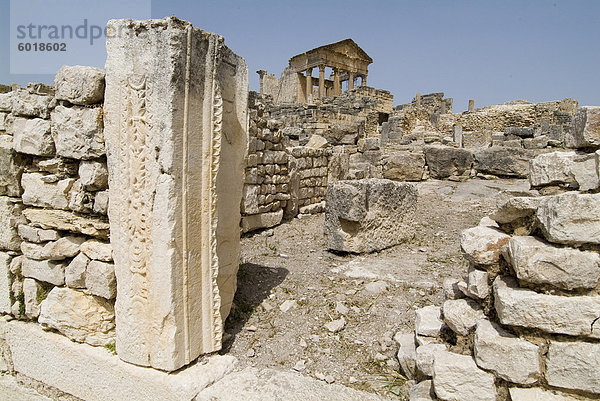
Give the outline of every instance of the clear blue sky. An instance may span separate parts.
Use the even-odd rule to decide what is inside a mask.
[[[600,105],[600,0],[440,1],[355,1],[297,0],[293,1],[209,0],[192,1],[172,0],[152,0],[151,15],[156,18],[174,15],[204,29],[223,35],[228,46],[245,58],[248,65],[251,90],[258,90],[258,75],[254,72],[260,68],[279,75],[291,56],[321,45],[352,37],[374,60],[369,70],[368,85],[392,91],[395,104],[409,102],[416,92],[426,93],[442,91],[449,97],[454,97],[454,112],[466,110],[468,99],[475,99],[477,107],[519,99],[542,101],[573,97],[583,105]],[[0,0],[0,82],[25,84],[29,81],[52,82],[51,75],[9,75],[9,0]],[[57,6],[57,12],[64,16],[68,11]],[[128,15],[112,15],[118,19]]]

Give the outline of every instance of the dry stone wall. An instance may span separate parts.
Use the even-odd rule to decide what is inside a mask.
[[[530,162],[530,196],[514,197],[501,204],[491,218],[484,218],[478,226],[462,231],[460,245],[469,269],[462,280],[447,280],[444,284],[445,301],[440,307],[431,306],[418,310],[414,333],[397,334],[396,338],[401,347],[398,356],[404,373],[420,382],[414,391],[414,400],[555,400],[596,400],[600,394],[600,331],[598,325],[600,314],[600,258],[599,253],[600,236],[599,150],[583,138],[597,136],[600,119],[589,109],[582,109],[575,114],[581,125],[573,125],[568,133],[573,139],[572,143],[586,144],[580,148],[569,152],[559,151],[538,156]]]
[[[108,195],[108,176],[103,137],[103,121],[104,71],[96,68],[75,66],[62,68],[57,74],[54,87],[40,84],[32,84],[0,95],[1,120],[0,135],[0,229],[1,311],[19,319],[36,320],[45,327],[57,330],[72,340],[97,345],[114,345],[114,304],[116,285],[107,217]]]

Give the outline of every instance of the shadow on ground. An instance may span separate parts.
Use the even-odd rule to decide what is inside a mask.
[[[226,336],[221,353],[227,353],[231,347],[237,334],[243,329],[251,315],[262,302],[269,297],[272,289],[282,283],[289,274],[287,269],[279,267],[272,267],[251,263],[244,263],[239,267],[237,278],[237,288],[232,309],[225,323],[225,330]]]

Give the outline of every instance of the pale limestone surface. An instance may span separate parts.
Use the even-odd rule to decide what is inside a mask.
[[[445,351],[440,351],[435,353],[434,358],[433,373],[433,380],[435,392],[438,398],[445,401],[496,401],[496,388],[494,382],[494,376],[478,368],[473,359],[469,356],[461,355]]]
[[[8,253],[4,252],[0,252],[0,313],[10,313],[12,304],[11,305],[10,293],[11,289],[10,270],[10,265],[12,258]]]
[[[109,224],[106,220],[92,217],[89,217],[66,211],[60,210],[46,210],[30,208],[24,210],[23,214],[30,224],[36,227],[40,227],[46,229],[53,229],[84,234],[100,238],[108,238]]]
[[[579,250],[571,248],[559,248],[531,236],[517,236],[510,239],[508,250],[508,254],[510,262],[518,278],[527,282],[534,284],[549,285],[566,290],[581,289],[592,289],[598,284],[600,277],[600,257],[597,252]]]
[[[511,334],[497,325],[487,320],[480,320],[477,326],[474,343],[474,355],[477,365],[481,368],[492,372],[497,376],[512,383],[523,384],[533,384],[537,382],[541,374],[538,346]]]
[[[102,129],[102,109],[98,108],[90,108],[75,106],[71,107],[57,106],[52,112],[51,116],[52,124],[52,137],[53,135],[57,155],[70,158],[87,160],[99,157],[105,154],[104,141]]]
[[[0,250],[12,250],[16,251],[20,249],[21,238],[18,235],[18,225],[26,223],[26,221],[22,214],[23,206],[20,200],[3,196],[0,196]]]
[[[122,33],[107,37],[106,87],[104,109],[110,195],[109,210],[114,261],[118,287],[116,305],[118,355],[125,361],[171,371],[193,362],[200,354],[220,350],[223,323],[229,312],[236,286],[236,274],[239,264],[240,206],[243,184],[244,158],[247,146],[247,69],[244,61],[225,46],[222,37],[201,30],[184,21],[172,17],[161,20],[136,21],[128,20],[110,20],[107,30]]]
[[[21,196],[22,190],[20,181],[24,168],[26,158],[16,153],[13,148],[13,137],[6,135],[0,135],[0,195],[5,195],[15,197]]]
[[[406,377],[410,379],[415,378],[416,368],[416,353],[415,336],[413,332],[407,333],[399,333],[394,334],[394,341],[399,344],[399,349],[397,353],[397,357],[401,370]]]
[[[40,307],[38,301],[38,295],[42,289],[40,284],[35,280],[30,278],[26,278],[23,282],[23,290],[25,309],[25,314],[28,318],[33,319],[38,317],[40,313]]]
[[[38,260],[63,260],[67,258],[73,257],[78,254],[81,246],[85,241],[85,237],[65,236],[60,238],[56,241],[52,241],[41,244],[26,242],[21,242],[21,250],[27,258]]]
[[[249,367],[243,370],[229,374],[213,385],[200,392],[194,400],[201,401],[277,401],[281,400],[292,401],[320,401],[324,400],[337,401],[357,400],[372,401],[383,401],[383,398],[371,393],[355,390],[336,383],[330,384],[297,373],[280,371],[272,369],[260,369]]]
[[[69,192],[75,180],[71,178],[59,180],[54,176],[48,176],[38,173],[23,173],[21,181],[24,191],[22,197],[24,205],[28,205],[58,209],[66,209],[69,204],[68,198]]]
[[[409,401],[433,401],[436,399],[432,380],[424,380],[415,385],[410,389],[409,396]]]
[[[79,253],[65,268],[65,284],[72,288],[85,288],[85,282],[86,270],[90,260],[85,254]]]
[[[549,384],[553,386],[570,389],[587,391],[595,393],[600,393],[600,345],[596,343],[553,342],[550,343],[546,365],[546,378]]]
[[[17,89],[13,95],[12,111],[16,116],[33,117],[37,117],[45,119],[49,118],[49,106],[53,96],[45,95],[40,95],[31,93],[26,89]]]
[[[114,270],[114,265],[111,263],[103,262],[96,260],[91,260],[87,266],[85,277],[85,286],[89,291],[93,295],[99,296],[110,300],[116,297],[117,285]]]
[[[113,343],[115,334],[114,310],[111,303],[101,298],[88,295],[73,289],[61,287],[54,287],[40,305],[40,313],[38,322],[44,326],[55,329],[74,341],[87,343],[91,345],[103,346]]]
[[[53,230],[46,230],[38,228],[23,224],[18,225],[18,235],[25,241],[33,242],[38,243],[49,241],[55,241],[59,239],[60,235],[57,231]]]
[[[590,146],[596,146],[600,145],[600,106],[585,106],[578,109],[574,115],[573,118],[570,130],[565,134],[565,146],[572,148],[578,148]]]
[[[510,223],[521,218],[535,215],[537,209],[545,197],[512,197],[499,206],[495,213],[491,216],[493,220],[501,224]]]
[[[478,321],[485,318],[485,315],[480,305],[476,302],[470,299],[458,299],[454,300],[448,300],[443,303],[442,310],[444,318],[444,322],[456,333],[466,337],[476,326]]]
[[[564,393],[560,394],[555,391],[546,390],[539,388],[524,388],[512,387],[508,389],[512,401],[575,401],[580,399],[576,398]]]
[[[61,335],[43,331],[38,325],[14,321],[8,323],[0,322],[0,326],[6,326],[6,340],[9,347],[16,372],[88,401],[126,400],[135,401],[153,401],[157,400],[172,401],[191,400],[203,389],[220,379],[232,370],[236,362],[235,357],[215,355],[208,357],[205,363],[199,363],[173,374],[136,366],[120,361],[118,357],[103,348],[73,342]]]
[[[598,315],[600,308],[600,296],[563,296],[540,294],[528,289],[519,288],[512,278],[499,277],[493,282],[495,301],[494,305],[500,321],[503,325],[516,326],[537,329],[550,333],[562,334],[592,338],[600,338],[600,330],[590,331],[591,323]]]
[[[562,194],[547,198],[540,206],[537,210],[536,217],[538,223],[546,239],[551,242],[566,244],[580,244],[587,243],[600,244],[600,194],[581,194],[574,192],[569,192]],[[585,215],[584,219],[580,218]]]
[[[423,375],[427,377],[433,377],[433,369],[434,355],[436,352],[448,350],[446,344],[440,344],[432,343],[430,344],[426,344],[419,346],[416,350],[416,365],[419,372]]]
[[[32,119],[17,117],[12,122],[10,131],[13,136],[13,146],[16,151],[22,153],[41,156],[52,156],[55,151],[55,147],[51,132],[51,125],[49,120],[39,119],[36,118]]]
[[[413,221],[416,207],[417,195],[417,190],[414,184],[397,182],[384,179],[363,179],[351,181],[338,181],[329,185],[327,191],[325,218],[325,231],[327,238],[328,248],[337,251],[360,253],[378,251],[400,243],[412,237],[414,230]]]
[[[489,275],[487,272],[479,270],[471,266],[468,271],[467,284],[467,295],[473,298],[478,299],[483,299],[487,297],[490,292],[490,288],[488,284],[488,279]]]
[[[466,259],[473,263],[481,265],[491,265],[499,262],[502,247],[508,243],[510,236],[498,229],[493,227],[483,226],[477,226],[463,231],[460,238],[460,244],[462,252]]]
[[[62,66],[55,75],[54,83],[56,91],[55,98],[59,100],[65,100],[73,104],[84,105],[88,105],[101,102],[104,96],[104,70],[99,68],[86,66]]]
[[[440,335],[442,328],[446,325],[442,319],[441,307],[431,305],[416,310],[415,327],[415,333],[418,335],[430,337],[436,337]]]
[[[109,243],[103,242],[93,239],[84,242],[81,246],[81,252],[91,259],[107,262],[113,261],[112,252],[112,245]]]
[[[95,191],[107,188],[108,182],[108,172],[106,163],[95,161],[81,161],[78,172],[80,181],[84,188],[85,189],[91,191]]]
[[[57,285],[64,285],[65,268],[66,264],[61,261],[39,260],[35,260],[27,258],[23,258],[21,268],[23,276],[32,278],[52,284]]]
[[[543,186],[557,184],[564,184],[573,186],[583,191],[594,189],[598,187],[599,183],[598,171],[595,167],[596,163],[594,154],[581,154],[574,152],[554,152],[545,154],[539,155],[530,161],[529,181],[532,186]]]
[[[267,228],[275,226],[281,223],[283,216],[283,210],[278,210],[278,211],[269,213],[265,213],[243,216],[242,221],[242,232],[246,233],[260,228]]]

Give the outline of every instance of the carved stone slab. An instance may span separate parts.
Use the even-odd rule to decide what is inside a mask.
[[[232,304],[239,259],[239,226],[243,176],[243,160],[247,143],[247,69],[244,60],[226,47],[222,37],[196,28],[189,23],[172,17],[161,20],[111,20],[108,24],[104,118],[110,188],[109,217],[117,283],[116,313],[117,353],[124,361],[169,371],[175,370],[193,361],[201,354],[221,349],[222,326]]]

